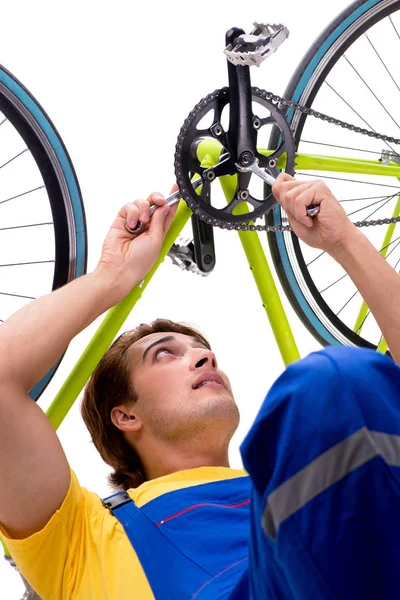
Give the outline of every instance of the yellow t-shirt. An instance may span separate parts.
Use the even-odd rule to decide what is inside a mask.
[[[4,529],[0,527],[1,532],[14,560],[26,579],[44,600],[139,600],[150,600],[154,597],[142,567],[120,522],[103,505],[99,496],[81,487],[75,474],[71,471],[71,480],[68,492],[62,505],[42,530],[23,540],[11,540]],[[171,474],[146,482],[139,487],[128,492],[135,503],[140,507],[163,494],[179,489],[210,482],[246,476],[246,471],[222,467],[201,467]],[[39,498],[32,500],[40,502]]]

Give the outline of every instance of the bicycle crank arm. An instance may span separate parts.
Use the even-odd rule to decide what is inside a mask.
[[[258,176],[271,186],[275,183],[276,179],[268,173],[263,169],[259,167],[258,160],[257,158],[254,158],[245,165],[234,163],[237,169],[242,172],[251,172]],[[319,205],[309,205],[306,210],[308,216],[316,216],[319,212]]]
[[[173,194],[166,198],[165,204],[161,206],[172,205],[181,200],[182,196],[181,197],[180,189],[173,193]],[[125,229],[130,233],[138,233],[143,229],[143,224],[139,222],[133,229],[129,228],[125,222]],[[192,182],[193,188],[195,190],[203,184],[203,179],[200,177],[193,181]],[[162,208],[156,205],[152,205],[150,208],[150,218],[158,208]]]

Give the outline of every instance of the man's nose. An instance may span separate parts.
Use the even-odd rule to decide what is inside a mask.
[[[202,367],[207,365],[213,368],[217,368],[217,363],[216,358],[213,352],[209,350],[205,349],[193,349],[192,362],[192,368],[198,369]]]

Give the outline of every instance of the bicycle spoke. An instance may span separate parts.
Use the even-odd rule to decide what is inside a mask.
[[[396,238],[389,243],[384,246],[380,248],[379,252],[381,252],[392,245],[394,243],[400,240],[400,236],[397,238]],[[389,254],[386,256],[388,256],[392,253],[392,249]]]
[[[357,330],[354,332],[359,335],[360,335],[361,330],[365,323],[367,318],[371,313],[372,312],[368,309],[366,314],[359,326]]]
[[[384,183],[378,183],[362,180],[358,180],[350,179],[342,177],[336,177],[324,175],[323,176],[324,179],[328,179],[340,181],[345,181],[345,182],[362,184],[371,185],[382,187],[393,188],[400,192],[400,187],[396,185],[397,186]],[[302,176],[309,177],[321,178],[321,175],[317,173],[310,173],[296,172],[296,175]]]
[[[369,308],[365,316],[359,326],[356,332],[358,335],[365,323],[367,318],[371,313],[370,309]],[[400,244],[400,240],[395,247],[395,248],[392,249],[386,257],[387,258]],[[400,259],[399,259],[394,267],[394,269],[395,271],[400,263]],[[380,336],[380,341],[382,340],[383,336]]]
[[[348,274],[346,273],[321,290],[317,290],[322,294],[324,293],[328,290],[348,276]],[[400,244],[400,236],[394,240],[393,239],[390,243],[385,246],[381,248],[380,252],[395,243],[398,242],[394,248],[386,255],[386,260],[390,255]],[[318,259],[320,255],[319,254]]]
[[[376,130],[358,113],[339,93],[326,81],[324,83],[346,104],[363,122],[368,128],[376,133]],[[392,152],[396,153],[394,149],[392,147],[388,142],[383,140],[383,144],[384,143],[389,147]]]
[[[45,188],[44,184],[40,186],[30,190],[4,200],[0,201],[0,205],[10,201],[13,200],[17,199],[26,195]]]
[[[0,296],[1,295],[13,297],[28,299],[33,300],[36,298],[34,297],[10,293],[0,292]]]
[[[54,259],[52,260],[37,261],[27,262],[12,263],[6,264],[0,264],[0,267],[12,267],[24,265],[42,264],[49,263],[55,263],[55,261]]]
[[[375,210],[367,217],[365,217],[365,220],[370,218],[373,214],[383,206],[384,206],[397,195],[395,194],[392,195],[387,197],[382,200],[379,200],[366,206],[362,206],[362,207],[349,213],[348,214],[349,217],[364,210],[376,205],[377,204],[382,204],[382,206],[378,207],[379,208]]]
[[[340,203],[351,202],[367,200],[381,199],[382,201],[388,197],[389,196],[372,196],[366,197],[362,196],[364,197],[346,199],[338,200]],[[394,193],[391,197],[394,197],[398,194]]]
[[[52,222],[41,222],[43,223],[38,223],[23,225],[0,228],[0,231],[12,230],[17,229],[27,228],[34,227],[49,225],[54,225],[54,223]]]
[[[379,155],[379,156],[383,153],[376,151],[368,150],[360,148],[357,148],[346,146],[335,144],[328,143],[324,142],[307,140],[302,140],[302,143],[306,143],[318,145],[323,146],[332,147],[341,149],[352,150],[362,152]]]
[[[308,263],[306,263],[307,268],[308,267],[312,264],[318,259],[325,254],[327,253],[324,251],[323,251]]]
[[[390,198],[382,205],[377,208],[364,218],[364,220],[368,220],[369,219],[375,214],[384,206],[390,202],[393,198],[394,197]],[[369,208],[367,207],[366,207],[364,208]]]
[[[9,119],[5,118],[0,122],[0,126],[8,120]]]
[[[400,127],[396,120],[394,118],[384,105],[379,99],[374,92],[371,87],[367,84],[365,80],[347,57],[345,54],[343,58],[344,58],[364,84],[380,105],[388,115],[396,126],[400,129]]]
[[[400,36],[397,30],[397,29],[394,24],[392,20],[391,15],[389,15],[389,19],[396,33],[400,40]]]
[[[387,67],[385,63],[376,49],[374,45],[371,41],[368,35],[364,35],[372,47],[378,58],[388,74],[399,92],[400,92],[400,88],[397,83],[396,81]]]
[[[400,236],[397,238],[396,238],[384,246],[382,246],[379,250],[380,253],[384,250],[391,246],[393,244],[400,240]],[[311,265],[312,263],[326,253],[325,251],[324,251],[320,253],[320,254],[307,264],[307,266]],[[395,248],[391,250],[387,256],[389,256],[392,252],[397,246]],[[334,285],[335,281],[333,284],[330,285]],[[323,290],[322,289],[321,294]]]
[[[339,315],[344,309],[351,301],[353,299],[360,293],[357,289],[356,291],[342,307],[336,314],[336,316],[340,316]]]
[[[1,169],[12,162],[13,161],[17,158],[24,154],[24,153],[28,151],[28,148],[25,148],[25,149],[12,158],[7,161],[1,165],[0,164],[0,169]]]

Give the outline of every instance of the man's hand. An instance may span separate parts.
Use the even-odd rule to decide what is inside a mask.
[[[310,246],[320,248],[328,252],[344,242],[350,235],[354,235],[355,226],[351,223],[342,207],[327,186],[320,179],[306,182],[299,182],[286,173],[281,173],[272,187],[272,192],[287,214],[293,230],[300,239]],[[316,218],[308,216],[306,210],[309,205],[318,205],[320,210]]]
[[[108,233],[104,242],[100,261],[97,270],[107,270],[123,289],[125,294],[129,292],[135,284],[145,276],[158,258],[161,247],[177,208],[177,204],[172,206],[164,206],[166,200],[160,193],[154,192],[145,200],[138,200],[124,205],[119,212]],[[132,230],[139,222],[143,224],[142,230],[137,234],[130,233],[126,230],[125,223]],[[159,206],[150,220],[149,213],[152,204]],[[178,186],[174,185],[171,192],[176,191]]]

